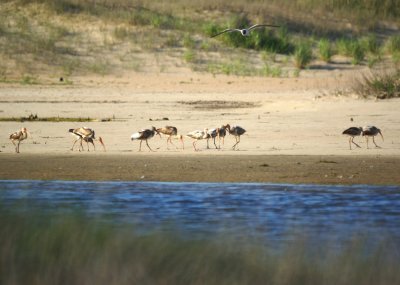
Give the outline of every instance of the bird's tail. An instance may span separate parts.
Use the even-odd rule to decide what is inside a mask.
[[[131,140],[139,139],[141,135],[140,133],[135,133],[131,135]]]

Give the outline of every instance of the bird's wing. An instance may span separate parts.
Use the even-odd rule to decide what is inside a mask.
[[[280,26],[268,24],[256,24],[248,28],[249,31],[259,27],[280,27]]]
[[[18,139],[20,135],[20,133],[19,132],[15,132],[11,134],[10,133],[9,139]]]
[[[91,135],[93,131],[91,129],[84,127],[82,127],[76,130],[74,130],[74,133],[80,136],[87,137],[85,136],[89,136]]]
[[[235,31],[241,31],[238,29],[233,29],[227,28],[229,29],[226,29],[216,34],[211,36],[211,38],[215,37],[224,33]]]

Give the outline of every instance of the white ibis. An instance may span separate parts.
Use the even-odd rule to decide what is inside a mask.
[[[280,26],[268,24],[256,24],[248,28],[238,29],[240,28],[229,28],[222,31],[216,34],[211,36],[211,38],[218,36],[225,33],[232,32],[240,32],[242,36],[246,36],[245,37],[249,36],[251,31],[254,29],[264,27],[276,27],[274,28],[280,27]]]
[[[173,126],[166,126],[162,128],[157,128],[157,132],[163,134],[167,136],[167,150],[168,148],[168,143],[171,143],[177,149],[179,148],[172,142],[172,138],[175,138],[180,140],[182,144],[182,149],[184,149],[184,147],[183,136],[178,134],[177,128]]]
[[[362,133],[362,128],[360,127],[350,127],[342,132],[342,134],[347,135],[350,137],[349,140],[349,144],[350,150],[352,149],[351,146],[352,142],[356,147],[360,148],[360,146],[356,143],[353,141],[355,136],[360,136]]]
[[[86,141],[88,150],[89,152],[89,144],[90,142],[93,146],[95,151],[95,146],[94,141],[97,140],[95,136],[95,131],[92,129],[85,127],[81,127],[79,128],[73,129],[69,129],[69,132],[73,134],[76,138],[71,149],[72,151],[74,147],[74,146],[77,141],[80,141],[80,146],[79,151],[80,151],[82,147],[82,151],[83,149],[82,141]],[[101,137],[99,137],[98,140],[101,144],[103,148],[105,152],[106,150],[105,146]]]
[[[227,131],[232,135],[235,137],[236,142],[232,147],[233,150],[235,150],[237,145],[240,143],[240,136],[244,134],[246,131],[246,130],[239,126],[231,126],[228,124],[224,126]]]
[[[138,132],[131,135],[131,140],[140,140],[139,152],[140,150],[141,152],[141,145],[143,141],[146,141],[146,145],[147,145],[150,151],[153,151],[150,147],[148,143],[148,139],[152,138],[156,134],[158,134],[161,138],[161,135],[160,135],[155,127],[152,127],[152,129],[144,129]]]
[[[187,136],[193,139],[194,139],[193,144],[194,150],[197,151],[199,150],[197,149],[196,148],[196,143],[198,140],[207,139],[208,135],[207,133],[208,129],[204,129],[204,131],[196,130],[191,132],[186,135]]]
[[[383,142],[384,140],[382,133],[380,129],[374,126],[364,126],[362,129],[362,135],[366,137],[367,144],[367,148],[369,148],[368,145],[368,137],[372,137],[373,142],[377,148],[380,148],[376,143],[374,139],[375,136],[379,134],[382,138]]]
[[[16,153],[19,153],[19,146],[21,142],[22,141],[26,139],[27,139],[29,133],[28,132],[26,128],[22,128],[22,129],[11,134],[10,133],[9,139],[11,140],[15,147]],[[17,144],[16,142],[17,140]]]

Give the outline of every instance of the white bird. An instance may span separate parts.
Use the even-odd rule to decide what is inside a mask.
[[[152,129],[143,129],[143,130],[138,132],[131,135],[131,140],[140,140],[140,144],[139,151],[141,151],[141,145],[143,141],[146,141],[146,145],[147,145],[150,151],[153,151],[150,147],[148,143],[148,139],[152,138],[156,134],[158,134],[161,138],[161,135],[160,135],[155,127],[152,127]]]
[[[372,137],[373,143],[374,143],[376,147],[380,148],[375,142],[374,137],[379,134],[381,135],[383,142],[384,140],[383,135],[380,129],[374,126],[364,126],[362,129],[362,136],[364,136],[366,137],[367,147],[368,149],[368,137]]]
[[[191,137],[190,138],[194,139],[193,144],[194,150],[197,151],[199,150],[197,149],[196,148],[196,143],[198,140],[207,139],[208,135],[207,133],[208,129],[207,128],[203,130],[205,131],[196,130],[189,133],[185,136]]]
[[[225,33],[232,32],[236,31],[241,33],[242,36],[249,36],[251,31],[254,29],[262,27],[274,27],[276,28],[281,26],[266,24],[256,24],[248,28],[239,29],[237,28],[229,28],[222,31],[216,34],[211,36],[211,38],[212,38]]]
[[[95,146],[94,141],[97,140],[95,136],[95,131],[92,129],[85,127],[81,127],[79,128],[73,129],[69,129],[70,134],[71,133],[75,136],[76,140],[75,140],[71,149],[72,151],[74,147],[74,146],[77,141],[80,141],[80,145],[79,152],[82,148],[83,151],[83,147],[82,143],[84,140],[87,144],[88,152],[89,150],[89,144],[90,142],[93,146],[95,151]],[[103,147],[104,151],[106,151],[106,150],[105,146],[101,137],[97,138]]]
[[[225,125],[225,128],[229,133],[235,137],[236,142],[232,147],[233,150],[235,150],[237,145],[240,143],[240,136],[244,134],[246,131],[246,130],[239,126],[233,126],[231,127],[229,124]]]
[[[182,144],[182,149],[184,149],[183,135],[178,134],[177,128],[173,126],[166,126],[162,128],[157,128],[157,132],[163,134],[167,136],[167,150],[168,148],[168,142],[170,143],[178,149],[172,141],[172,138],[175,138],[180,140]]]
[[[19,131],[13,132],[15,133],[10,134],[9,139],[11,140],[15,147],[16,153],[19,153],[19,146],[22,140],[28,139],[27,138],[29,133],[28,132],[26,128],[24,127]],[[16,145],[15,141],[19,141],[18,142]]]

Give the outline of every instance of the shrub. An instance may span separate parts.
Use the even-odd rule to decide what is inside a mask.
[[[400,52],[400,36],[398,35],[394,36],[391,36],[388,41],[387,44],[387,48],[390,53]]]

